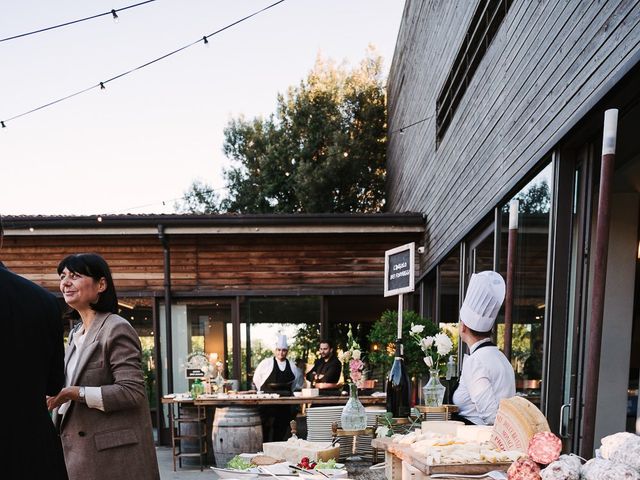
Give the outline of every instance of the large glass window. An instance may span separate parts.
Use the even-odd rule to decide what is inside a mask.
[[[147,393],[151,410],[155,412],[155,407],[157,400],[156,366],[155,349],[155,333],[153,329],[152,306],[152,298],[119,298],[118,305],[118,314],[129,321],[135,329],[140,338],[142,350],[142,365]],[[155,416],[152,416],[155,422]]]
[[[273,355],[276,340],[278,335],[283,334],[287,336],[289,345],[289,352],[287,358],[296,364],[301,371],[306,372],[311,354],[315,354],[318,348],[320,325],[321,297],[271,297],[247,298],[241,305],[241,339],[242,373],[248,388],[252,385],[253,372],[260,361]],[[228,330],[228,343],[231,336]]]
[[[513,286],[512,333],[512,362],[516,375],[516,388],[518,393],[527,397],[535,403],[539,404],[543,360],[545,303],[551,198],[551,183],[552,168],[549,164],[514,197],[519,201],[515,256],[515,265]],[[509,244],[509,203],[501,207],[500,272],[507,279],[507,259]],[[504,349],[504,316],[499,319],[497,340],[499,348]]]
[[[436,311],[436,321],[440,327],[447,331],[456,344],[458,340],[459,301],[460,283],[460,249],[456,248],[440,265],[437,270],[438,274],[438,299]]]

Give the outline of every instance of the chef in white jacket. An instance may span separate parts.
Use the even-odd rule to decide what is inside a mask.
[[[491,341],[491,331],[505,296],[505,283],[501,275],[493,271],[485,271],[472,275],[460,313],[459,331],[460,337],[469,347],[470,353],[464,355],[460,383],[453,396],[453,401],[459,408],[459,416],[470,423],[481,425],[492,425],[495,420],[500,400],[515,396],[515,376],[512,366],[503,353]]]
[[[287,357],[289,347],[286,335],[278,335],[274,355],[263,360],[258,365],[254,373],[253,380],[258,390],[277,393],[284,396],[292,396],[292,391],[301,388],[304,379],[301,371]],[[269,405],[260,407],[263,429],[263,438],[265,442],[278,441],[284,440],[289,429],[289,423],[295,416],[294,409],[288,405]]]
[[[253,376],[253,382],[258,390],[273,391],[270,385],[290,383],[291,387],[289,393],[291,396],[291,391],[298,390],[302,387],[304,380],[302,373],[287,357],[289,348],[286,335],[278,335],[273,356],[262,360],[257,366]],[[286,394],[286,391],[280,391],[281,394]]]

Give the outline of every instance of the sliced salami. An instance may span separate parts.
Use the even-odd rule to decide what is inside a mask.
[[[529,444],[528,451],[528,455],[531,459],[540,464],[547,465],[555,461],[559,458],[562,447],[562,442],[556,435],[551,432],[539,432],[533,436]]]
[[[540,468],[537,463],[530,459],[525,457],[523,457],[514,462],[509,468],[507,472],[508,480],[541,480],[540,472]]]

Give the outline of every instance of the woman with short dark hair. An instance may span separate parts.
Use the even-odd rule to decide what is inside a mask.
[[[70,333],[65,359],[66,385],[57,396],[48,398],[49,409],[56,409],[54,419],[59,427],[68,471],[70,479],[94,479],[133,478],[137,480],[160,479],[153,437],[150,413],[141,364],[142,352],[139,337],[129,322],[117,314],[117,296],[109,266],[101,256],[91,253],[68,255],[60,263],[57,270],[60,277],[60,289],[69,308],[68,316],[81,320]]]

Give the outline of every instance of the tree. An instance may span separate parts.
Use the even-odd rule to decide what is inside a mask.
[[[240,118],[231,120],[225,130],[224,153],[233,163],[224,173],[229,195],[218,204],[215,199],[207,200],[209,205],[218,205],[221,211],[244,213],[287,213],[374,212],[381,211],[384,205],[385,158],[386,152],[386,99],[382,76],[382,58],[369,49],[367,56],[356,69],[350,70],[319,57],[307,78],[277,97],[277,112],[266,119],[258,118],[251,120]],[[200,201],[193,188],[184,198]]]
[[[219,198],[216,192],[212,187],[201,181],[195,179],[190,188],[185,194],[181,202],[176,203],[175,207],[178,212],[183,213],[199,213],[204,214],[217,213],[219,210]]]
[[[374,324],[369,335],[369,340],[378,347],[368,355],[372,368],[381,368],[385,375],[389,371],[393,362],[394,343],[397,337],[398,311],[386,310]],[[414,311],[403,311],[403,318],[402,333],[403,339],[405,364],[410,376],[418,376],[425,375],[428,371],[423,359],[425,355],[415,341],[410,337],[409,332],[412,324],[426,326],[421,335],[427,337],[439,333],[440,329],[430,320],[422,317]]]

